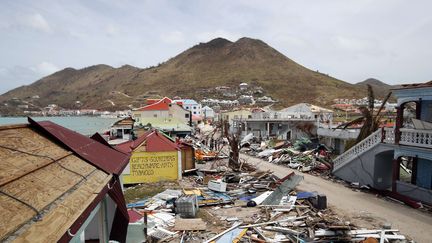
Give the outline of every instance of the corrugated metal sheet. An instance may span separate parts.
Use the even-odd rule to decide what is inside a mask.
[[[41,132],[45,133],[52,137],[85,160],[98,168],[108,173],[112,173],[119,176],[128,163],[129,159],[128,155],[112,148],[104,145],[90,138],[68,129],[49,121],[37,122],[28,117],[28,120],[32,127],[36,128]]]
[[[163,134],[156,130],[150,130],[145,133],[136,140],[117,145],[115,148],[120,151],[124,153],[130,153],[142,144],[145,143],[146,151],[151,152],[162,152],[167,151],[180,150],[178,146]]]

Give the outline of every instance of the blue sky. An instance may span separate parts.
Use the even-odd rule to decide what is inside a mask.
[[[393,0],[341,0],[255,1],[251,0],[237,1],[179,1],[110,1],[104,0],[60,1],[2,0],[0,4],[0,93],[21,85],[30,84],[40,78],[67,67],[81,68],[97,64],[106,64],[116,67],[127,64],[143,68],[163,62],[198,43],[221,37],[234,41],[243,36],[261,39],[288,57],[313,70],[317,70],[348,82],[355,83],[370,77],[374,77],[390,84],[424,82],[432,79],[431,59],[432,55],[432,16],[430,12],[432,1],[424,0],[411,1]]]

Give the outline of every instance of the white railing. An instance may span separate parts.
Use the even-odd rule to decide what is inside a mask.
[[[352,160],[354,158],[360,155],[369,150],[381,142],[389,144],[395,144],[395,128],[384,128],[384,138],[382,138],[383,132],[380,128],[365,139],[339,156],[333,160],[333,166],[335,170],[341,167]],[[401,131],[399,144],[420,147],[428,148],[432,148],[432,130],[405,129],[404,128],[400,129],[400,133]]]
[[[335,170],[341,167],[350,161],[354,158],[360,155],[369,150],[378,144],[381,143],[382,137],[382,131],[383,130],[379,129],[370,135],[365,139],[348,150],[333,160],[333,164],[334,170]]]
[[[407,129],[402,129],[404,128],[400,129],[401,133],[399,144],[404,145],[416,146],[419,147],[432,148],[432,130],[427,130]]]
[[[384,135],[385,137],[383,142],[389,144],[395,144],[395,129],[393,128],[384,128],[385,135]]]

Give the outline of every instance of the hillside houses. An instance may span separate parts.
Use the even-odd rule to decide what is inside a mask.
[[[174,100],[171,102],[179,104],[185,109],[192,112],[191,113],[192,115],[201,116],[202,114],[202,108],[201,104],[200,104],[194,100],[190,99],[180,99],[178,100]]]
[[[202,115],[204,119],[214,119],[215,117],[215,113],[214,109],[213,109],[208,106],[204,106],[202,109]]]
[[[138,108],[132,111],[132,116],[135,121],[135,125],[139,127],[148,126],[160,129],[160,130],[168,133],[174,137],[178,136],[183,137],[192,133],[192,115],[190,110],[183,108],[183,104],[179,101],[175,102],[167,97],[158,100],[148,100],[148,105]]]

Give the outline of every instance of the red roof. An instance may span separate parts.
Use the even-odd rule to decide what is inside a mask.
[[[117,175],[121,174],[123,170],[129,162],[129,156],[88,137],[68,129],[49,121],[36,122],[29,117],[28,120],[31,125],[35,128],[51,137],[64,146],[71,150],[80,157],[103,171]]]
[[[173,103],[172,102],[172,100],[167,97],[165,97],[156,102],[153,102],[153,100],[147,101],[147,103],[151,103],[149,105],[142,107],[136,110],[141,111],[159,110],[168,110],[169,108],[169,104]]]
[[[141,136],[135,140],[126,142],[115,146],[115,150],[116,149],[124,153],[130,153],[142,144],[145,143],[146,151],[153,152],[159,152],[168,151],[179,150],[179,147],[173,142],[162,134],[156,130],[149,130]]]

